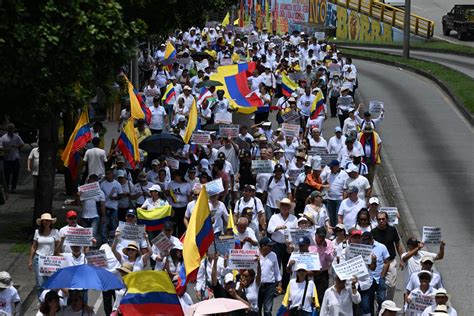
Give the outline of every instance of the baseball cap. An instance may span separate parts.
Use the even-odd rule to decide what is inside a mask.
[[[3,289],[7,288],[13,285],[12,279],[10,274],[6,271],[2,271],[1,273],[0,271],[0,288]]]
[[[421,271],[417,273],[418,277],[421,277],[423,275],[428,275],[430,278],[431,280],[432,276],[432,273],[430,271],[426,270],[421,270]]]
[[[347,173],[354,172],[358,172],[358,167],[353,164],[349,164],[347,168],[346,167],[346,171]]]
[[[382,303],[380,313],[379,315],[381,315],[386,311],[392,311],[396,312],[401,311],[401,308],[398,308],[394,302],[390,300],[387,300]]]
[[[309,238],[306,236],[302,236],[304,237],[299,238],[298,243],[298,245],[309,245],[311,243]]]
[[[296,265],[295,271],[303,270],[307,271],[307,266],[304,264],[300,263]]]
[[[134,209],[128,209],[125,216],[127,216],[131,215],[136,217],[136,213]]]
[[[434,258],[432,256],[428,255],[424,255],[421,259],[420,262],[423,263],[428,262],[428,261],[432,263],[434,263]]]
[[[245,184],[244,187],[244,189],[246,189],[254,191],[256,190],[255,186],[250,184]]]
[[[359,190],[356,186],[352,186],[348,188],[347,193],[358,193],[359,191]]]
[[[225,153],[221,152],[218,153],[218,158],[221,159],[225,159]]]
[[[333,228],[345,231],[345,227],[344,224],[338,223],[340,224],[338,224]]]
[[[68,219],[72,217],[76,217],[77,219],[77,213],[73,210],[69,210],[66,215],[67,220]]]
[[[324,196],[323,195],[322,192],[321,192],[317,190],[314,191],[310,194],[311,198],[320,197]]]
[[[124,157],[122,156],[118,156],[116,160],[117,163],[124,163],[125,161]]]
[[[324,236],[324,238],[327,234],[327,232],[325,228],[323,227],[319,227],[318,229],[317,227],[316,234],[316,235],[320,236]]]
[[[174,227],[174,223],[170,221],[166,221],[163,225],[163,229],[173,229]]]
[[[121,177],[125,177],[125,171],[123,170],[117,170],[117,178]]]
[[[376,197],[371,197],[369,200],[369,204],[375,204],[379,205],[380,203],[378,198]]]
[[[269,245],[270,246],[274,244],[274,241],[270,238],[266,236],[264,237],[262,237],[259,241],[259,245],[261,246],[265,246]]]
[[[334,131],[335,133],[340,132],[342,132],[342,130],[340,126],[336,126]]]
[[[152,166],[157,165],[161,164],[160,163],[158,159],[153,159],[151,163]]]
[[[363,234],[361,230],[353,229],[350,233],[351,236],[358,235],[362,236],[362,234]]]
[[[162,190],[160,186],[156,184],[152,185],[149,189],[150,193],[151,191],[162,192]]]
[[[339,161],[335,159],[331,161],[328,166],[331,167],[335,167],[340,165]]]
[[[409,238],[407,241],[407,246],[416,246],[421,242],[416,239],[412,237],[413,238]]]
[[[284,170],[283,166],[281,164],[277,164],[276,166],[275,164],[274,172],[278,171],[282,171],[283,172]]]
[[[226,284],[234,281],[234,277],[232,273],[228,273],[225,275],[224,282]]]
[[[372,233],[369,231],[365,231],[367,232],[363,232],[362,237],[362,239],[372,239],[373,237]]]

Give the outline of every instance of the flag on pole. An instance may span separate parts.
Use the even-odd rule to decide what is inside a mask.
[[[221,24],[224,28],[225,27],[230,23],[230,15],[228,11],[226,14],[226,15],[223,20]]]
[[[196,129],[198,121],[198,112],[197,108],[196,101],[193,97],[193,102],[191,106],[189,114],[188,121],[183,139],[186,144],[189,144],[189,142],[193,133]]]
[[[316,119],[319,115],[324,109],[324,98],[322,93],[321,90],[319,90],[311,106],[310,111],[310,119]]]
[[[146,105],[141,95],[134,89],[134,92],[137,99],[144,114],[144,118],[146,122],[147,125],[149,125],[151,121],[151,112],[150,108]]]
[[[117,142],[117,147],[121,150],[122,154],[127,161],[133,169],[135,169],[136,163],[140,161],[137,137],[134,127],[134,119],[129,119],[125,124]]]
[[[240,20],[238,17],[233,23],[234,26],[239,26]]]
[[[165,104],[172,104],[176,95],[176,93],[174,87],[172,83],[171,83],[169,84],[168,84],[165,92],[163,96],[162,97],[162,102],[163,100]]]
[[[282,77],[282,92],[284,96],[290,97],[293,92],[298,88],[298,84],[292,80],[285,74],[283,72]]]
[[[165,48],[164,59],[164,60],[168,60],[176,57],[176,50],[170,41],[168,41]]]
[[[89,124],[89,120],[87,108],[85,107],[81,114],[73,132],[70,137],[68,141],[67,145],[62,154],[61,158],[64,162],[64,166],[69,168],[71,175],[74,180],[77,178],[78,169],[81,156],[79,151],[85,147],[88,142],[92,139],[92,134],[90,130]]]
[[[127,86],[130,102],[130,107],[131,117],[135,119],[145,119],[145,113],[142,108],[135,92],[133,85],[125,75],[124,76]]]

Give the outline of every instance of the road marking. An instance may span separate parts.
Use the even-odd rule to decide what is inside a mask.
[[[94,305],[94,311],[97,315],[99,309],[102,304],[103,301],[102,296],[103,295],[99,295],[99,296],[95,304]]]
[[[435,35],[432,37],[440,40],[443,40],[453,44],[458,44],[460,43],[453,40],[449,39],[445,37],[437,36],[439,35]]]

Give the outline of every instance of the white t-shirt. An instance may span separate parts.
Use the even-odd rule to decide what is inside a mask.
[[[327,148],[329,153],[332,154],[339,154],[339,153],[342,149],[344,147],[346,138],[345,136],[341,136],[340,138],[337,138],[337,136],[332,136],[329,140]]]
[[[55,247],[55,242],[60,240],[58,230],[56,229],[52,229],[49,235],[45,236],[46,235],[41,235],[40,236],[38,228],[37,230],[36,228],[34,236],[34,241],[36,241],[38,245],[36,252],[37,255],[42,256],[50,256],[54,255]]]
[[[88,218],[86,219],[92,218],[99,217],[100,208],[99,210],[97,207],[97,202],[105,202],[105,196],[103,192],[101,191],[99,196],[95,196],[91,198],[82,201],[82,212],[81,217],[84,218]]]
[[[275,176],[269,182],[266,190],[268,194],[267,201],[267,206],[274,208],[278,208],[277,202],[286,197],[291,191],[291,187],[289,181],[284,174],[278,181]]]
[[[306,285],[306,281],[300,282],[296,282],[296,279],[292,279],[289,284],[289,288],[290,294],[289,296],[291,301],[290,309],[292,308],[301,306],[303,299],[304,290]],[[313,281],[309,279],[304,302],[302,309],[307,312],[312,312],[312,304],[313,298],[316,294],[316,289]]]
[[[309,138],[310,147],[313,148],[318,147],[327,148],[327,143],[325,139],[321,137],[320,136],[319,141],[316,141],[313,137]]]
[[[421,258],[424,256],[430,256],[434,259],[436,258],[437,254],[422,250],[419,250],[416,254],[411,257],[406,263],[405,274],[406,272],[406,280],[405,284],[407,284],[409,277],[413,272],[417,272],[421,271]],[[407,255],[407,251],[401,255],[402,260],[404,258],[403,257]]]
[[[151,119],[149,127],[154,130],[162,130],[164,127],[164,119],[167,114],[165,108],[161,105],[157,107],[153,106],[149,108],[151,112]]]
[[[175,203],[172,198],[169,198],[169,202],[173,207],[180,208],[187,206],[188,202],[188,196],[190,195],[192,188],[191,184],[186,182],[180,183],[175,181],[171,181],[168,186],[168,190],[172,190],[176,201]]]
[[[68,241],[65,238],[61,251],[64,253],[70,253],[72,252]],[[66,237],[66,234],[69,227],[72,227],[67,225],[66,225],[59,230],[59,237],[61,238]],[[83,228],[83,227],[77,224],[76,224],[75,228]]]
[[[348,198],[345,198],[341,203],[338,211],[338,215],[342,215],[343,217],[343,223],[347,230],[355,226],[356,222],[356,218],[358,213],[361,209],[366,207],[366,204],[364,200],[359,199],[355,202],[354,202]]]
[[[249,227],[247,227],[244,233],[237,232],[236,237],[241,241],[248,237],[252,240],[256,242],[257,242],[257,239],[254,230]],[[242,249],[247,250],[258,249],[258,246],[253,246],[250,242],[246,241],[243,245],[241,243]]]
[[[11,286],[1,291],[0,292],[0,315],[13,315],[13,313],[15,309],[15,303],[20,302],[20,298],[18,292],[15,287]]]
[[[359,176],[355,179],[348,177],[346,178],[343,189],[344,188],[346,190],[350,187],[354,186],[358,188],[359,189],[358,194],[358,198],[362,200],[365,200],[365,194],[366,190],[370,189],[371,187],[369,182],[367,178],[363,176],[359,175],[357,175]]]
[[[335,174],[331,172],[327,173],[325,177],[321,177],[323,181],[327,181],[330,185],[328,192],[328,199],[333,200],[342,200],[343,198],[343,187],[345,182],[348,177],[347,173],[345,171],[341,170],[339,172]]]
[[[87,263],[84,252],[80,254],[79,257],[75,257],[72,253],[61,253],[61,256],[65,257],[66,265],[66,267],[76,266],[80,265],[85,264]]]
[[[237,202],[235,206],[234,212],[240,217],[244,209],[248,207],[253,209],[252,219],[250,223],[249,222],[249,227],[253,229],[256,234],[258,233],[259,229],[258,215],[264,213],[265,211],[262,202],[259,198],[255,197],[252,197],[247,201],[246,202],[242,196]]]
[[[143,187],[140,183],[136,183],[132,189],[132,190],[136,195],[136,193],[140,193],[140,194],[136,200],[136,204],[138,205],[142,205],[144,202],[148,193],[149,193],[149,187],[150,189],[153,184],[152,182],[148,181],[146,185],[144,186]]]
[[[107,162],[107,157],[106,153],[103,149],[99,148],[91,148],[86,151],[83,159],[86,163],[87,161],[88,169],[88,175],[95,174],[99,176],[99,178],[103,176],[105,173],[105,162]]]
[[[225,204],[220,201],[218,201],[217,206],[213,206],[210,201],[209,203],[209,207],[211,214],[212,224],[213,222],[214,233],[225,232],[224,222],[227,223],[229,215],[225,206]]]
[[[310,114],[311,106],[315,98],[315,95],[311,94],[308,96],[305,94],[298,99],[297,105],[300,110],[302,115],[305,116],[310,116]]]
[[[100,187],[103,192],[104,192],[105,198],[105,207],[108,208],[116,210],[118,209],[118,200],[113,200],[109,197],[117,197],[118,195],[123,193],[122,191],[122,187],[119,182],[115,180],[110,181],[104,180],[106,181],[101,182]]]
[[[247,301],[251,306],[251,311],[255,312],[259,312],[258,305],[258,301],[259,287],[256,282],[255,280],[254,282],[247,287],[242,289],[244,292],[247,299]],[[238,282],[236,286],[236,288],[240,288],[240,282]]]

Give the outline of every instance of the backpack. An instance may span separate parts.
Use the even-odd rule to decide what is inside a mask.
[[[285,179],[285,183],[286,191],[288,191],[289,186],[288,182],[290,181],[284,176],[282,177]],[[273,174],[269,179],[267,185],[267,191],[270,184],[274,177]]]
[[[314,190],[315,189],[310,186],[304,181],[297,186],[295,190],[295,200],[301,201],[305,201],[308,196],[314,191]]]

